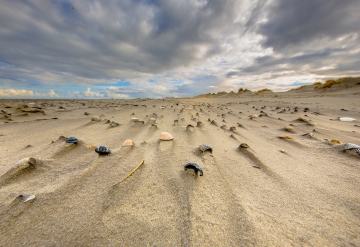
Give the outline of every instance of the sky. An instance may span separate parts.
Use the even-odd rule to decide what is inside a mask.
[[[240,87],[255,91],[266,87],[277,92],[327,79],[349,76],[360,76],[360,0],[167,0],[68,0],[0,0],[0,98],[117,99],[174,97],[186,97],[209,93],[237,91]]]

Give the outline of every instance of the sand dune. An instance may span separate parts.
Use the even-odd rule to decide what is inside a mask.
[[[0,246],[263,246],[360,246],[360,157],[355,150],[343,151],[345,142],[360,145],[360,102],[357,94],[320,96],[324,92],[316,92],[311,95],[290,92],[278,95],[208,98],[154,100],[150,99],[122,100],[0,100],[0,142],[2,153],[0,163]],[[16,162],[27,157],[34,157],[37,163],[22,169],[16,168]],[[196,163],[202,168],[204,175],[200,176],[191,169],[185,170],[184,166],[190,162]],[[111,155],[98,155],[91,146],[103,145],[111,150]],[[168,132],[175,137],[169,141],[160,141],[161,132]],[[213,152],[203,152],[198,148],[202,143],[211,146]],[[78,144],[67,144],[66,139],[71,136],[78,138]],[[143,164],[130,176],[120,183],[142,160]],[[133,140],[134,146],[121,146],[127,138]],[[338,117],[350,117],[357,120],[346,122],[340,121]],[[35,199],[24,202],[30,195],[35,195]],[[112,120],[120,123],[111,126]],[[91,121],[97,115],[99,119]]]

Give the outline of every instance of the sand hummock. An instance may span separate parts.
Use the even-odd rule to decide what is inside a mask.
[[[346,90],[338,94],[317,91],[301,93],[294,91],[273,94],[226,97],[153,100],[149,99],[125,100],[0,100],[0,142],[1,148],[0,173],[0,246],[256,246],[360,246],[360,156],[354,151],[342,151],[345,143],[360,145],[360,109],[359,92]],[[183,167],[189,163],[195,163],[203,170],[203,176]],[[110,155],[98,155],[93,148],[102,145],[112,150]],[[35,164],[16,166],[17,161],[31,157],[36,160]],[[170,141],[159,140],[161,132],[169,132],[175,138]],[[78,144],[66,143],[67,137],[77,137]],[[210,146],[212,152],[199,150],[202,144]],[[121,145],[129,138],[134,142],[132,147]],[[340,121],[339,117],[352,117],[355,121]],[[144,123],[131,121],[134,116]],[[117,121],[116,127],[111,126],[112,121]],[[98,120],[90,121],[96,115]]]

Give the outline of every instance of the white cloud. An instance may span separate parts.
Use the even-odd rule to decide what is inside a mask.
[[[6,96],[4,97],[15,96],[34,96],[34,92],[32,91],[21,89],[11,89],[13,88],[7,89],[1,89],[0,87],[0,96]]]
[[[89,97],[103,97],[106,95],[99,93],[93,92],[92,93],[91,88],[86,88],[88,89],[84,92],[84,96]]]
[[[56,92],[52,89],[51,88],[48,94],[49,96],[54,97],[58,97],[58,95],[59,94],[55,93]]]

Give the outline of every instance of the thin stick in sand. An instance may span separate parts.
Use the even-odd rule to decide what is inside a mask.
[[[122,182],[133,174],[144,162],[144,160],[142,160],[139,165],[138,165],[126,176],[120,181],[112,185],[113,186],[114,186]]]

